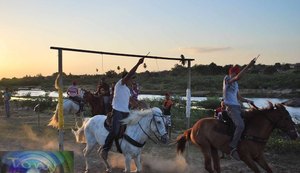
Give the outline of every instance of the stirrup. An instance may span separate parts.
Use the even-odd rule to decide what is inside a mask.
[[[236,160],[239,161],[240,161],[240,159],[239,155],[237,151],[237,148],[233,148],[230,152],[230,156],[231,158]]]

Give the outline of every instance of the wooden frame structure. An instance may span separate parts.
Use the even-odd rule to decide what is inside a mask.
[[[63,108],[63,90],[62,92],[63,84],[62,76],[63,70],[63,66],[62,61],[63,55],[63,51],[68,51],[77,52],[88,53],[106,55],[121,56],[132,57],[141,58],[143,57],[151,59],[173,60],[180,61],[184,64],[187,62],[188,68],[188,78],[186,94],[186,121],[187,119],[186,125],[188,129],[190,126],[190,120],[191,98],[191,61],[194,61],[194,59],[186,59],[182,54],[181,57],[182,58],[163,57],[158,56],[154,56],[130,54],[120,53],[108,52],[89,50],[71,48],[59,47],[50,47],[50,49],[53,49],[58,51],[58,72],[60,75],[59,84],[59,88],[60,88],[58,92],[59,94],[58,102],[59,108],[59,114],[58,118],[59,122],[59,150],[62,151],[64,150],[63,141],[64,141],[63,130],[64,125]]]

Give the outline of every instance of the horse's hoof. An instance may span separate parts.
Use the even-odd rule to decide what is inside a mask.
[[[89,173],[89,172],[88,168],[87,171],[86,169],[84,173]]]
[[[112,169],[111,168],[107,168],[106,171],[107,173],[111,173],[112,171]]]

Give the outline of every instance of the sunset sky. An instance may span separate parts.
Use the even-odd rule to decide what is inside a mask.
[[[49,75],[58,71],[57,51],[50,50],[50,46],[55,46],[124,53],[145,54],[149,53],[153,56],[179,57],[183,53],[186,57],[196,59],[192,64],[209,64],[213,62],[219,65],[232,64],[247,64],[253,57],[262,54],[257,63],[265,64],[286,63],[295,63],[300,62],[300,1],[296,0],[178,0],[85,0],[0,0],[0,61],[0,79],[4,78],[21,77],[28,75],[34,76],[38,74]],[[101,74],[109,70],[117,70],[117,65],[128,70],[137,62],[137,58],[64,52],[63,57],[63,71],[68,74],[96,74],[96,67]],[[153,71],[168,70],[180,62],[146,59],[147,69],[139,68],[138,73],[146,70]]]

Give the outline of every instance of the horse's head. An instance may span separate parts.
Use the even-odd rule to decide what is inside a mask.
[[[82,97],[83,101],[86,103],[92,98],[92,93],[91,92],[84,89],[82,89],[82,94],[83,92]]]
[[[270,120],[274,127],[281,129],[283,131],[288,134],[289,137],[294,140],[295,139],[298,137],[298,133],[295,124],[292,119],[289,113],[286,109],[282,104],[276,104],[274,108],[270,111],[267,114],[268,117],[273,117],[272,118],[272,120]],[[268,114],[272,114],[269,116],[268,115]]]
[[[152,107],[152,112],[153,118],[151,120],[151,124],[150,122],[151,128],[150,126],[151,130],[156,134],[154,135],[160,136],[161,140],[161,142],[166,143],[168,139],[168,137],[165,124],[166,121],[164,116],[159,108],[155,107],[153,109]]]

